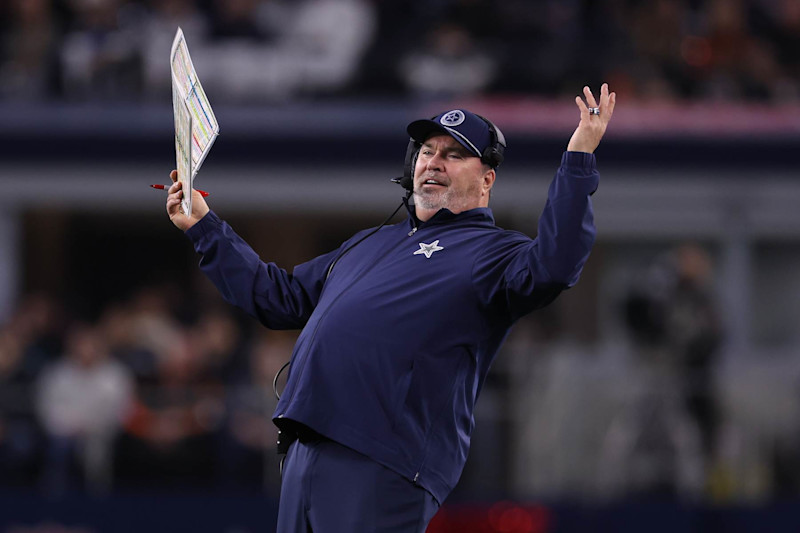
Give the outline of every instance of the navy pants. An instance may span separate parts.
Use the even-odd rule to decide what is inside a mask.
[[[295,441],[289,449],[284,465],[280,499],[277,533],[424,533],[428,523],[440,507],[429,492],[367,457],[330,440],[322,439],[308,442]]]

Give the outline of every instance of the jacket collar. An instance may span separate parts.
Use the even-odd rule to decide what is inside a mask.
[[[442,208],[427,221],[423,222],[417,218],[414,205],[409,202],[409,198],[407,195],[403,200],[409,215],[409,224],[413,227],[419,227],[445,223],[470,220],[474,222],[483,222],[494,225],[495,221],[490,207],[480,207],[464,211],[456,214],[446,208]]]

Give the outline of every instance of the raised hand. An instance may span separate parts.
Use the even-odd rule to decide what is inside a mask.
[[[196,190],[192,189],[192,211],[191,215],[186,215],[181,208],[181,200],[183,196],[182,185],[177,179],[177,170],[172,170],[170,177],[173,183],[169,189],[166,204],[166,210],[169,217],[175,226],[184,231],[188,230],[209,212],[209,208],[202,195]]]
[[[601,87],[599,104],[596,100],[590,88],[586,85],[583,89],[586,102],[578,95],[575,100],[580,112],[580,121],[569,142],[567,150],[580,152],[593,153],[601,141],[613,113],[616,101],[616,93],[609,93],[608,83],[604,83]],[[594,108],[595,114],[589,111]]]

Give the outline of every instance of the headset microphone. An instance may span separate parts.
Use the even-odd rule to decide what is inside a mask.
[[[404,161],[404,172],[403,176],[391,179],[392,182],[398,184],[409,192],[409,196],[413,191],[413,180],[414,168],[420,144],[412,138],[410,137]]]

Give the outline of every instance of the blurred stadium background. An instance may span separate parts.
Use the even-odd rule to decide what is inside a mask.
[[[274,530],[279,482],[274,448],[272,376],[290,354],[294,332],[268,332],[224,303],[199,273],[191,246],[164,214],[164,196],[147,185],[166,181],[174,163],[168,51],[177,26],[182,26],[201,79],[221,125],[221,134],[198,176],[197,186],[212,193],[208,203],[267,259],[290,268],[386,217],[400,200],[401,190],[387,181],[401,173],[408,121],[458,105],[488,116],[502,128],[510,145],[492,199],[498,224],[533,234],[553,171],[578,118],[573,101],[583,85],[608,81],[620,104],[597,155],[603,179],[595,201],[599,240],[579,286],[517,325],[499,357],[478,405],[472,453],[461,483],[432,524],[429,532],[693,532],[798,531],[800,510],[800,185],[796,168],[800,130],[800,2],[794,0],[433,0],[412,2],[396,0],[2,0],[0,7],[0,531],[11,533],[139,531],[249,532]]]

